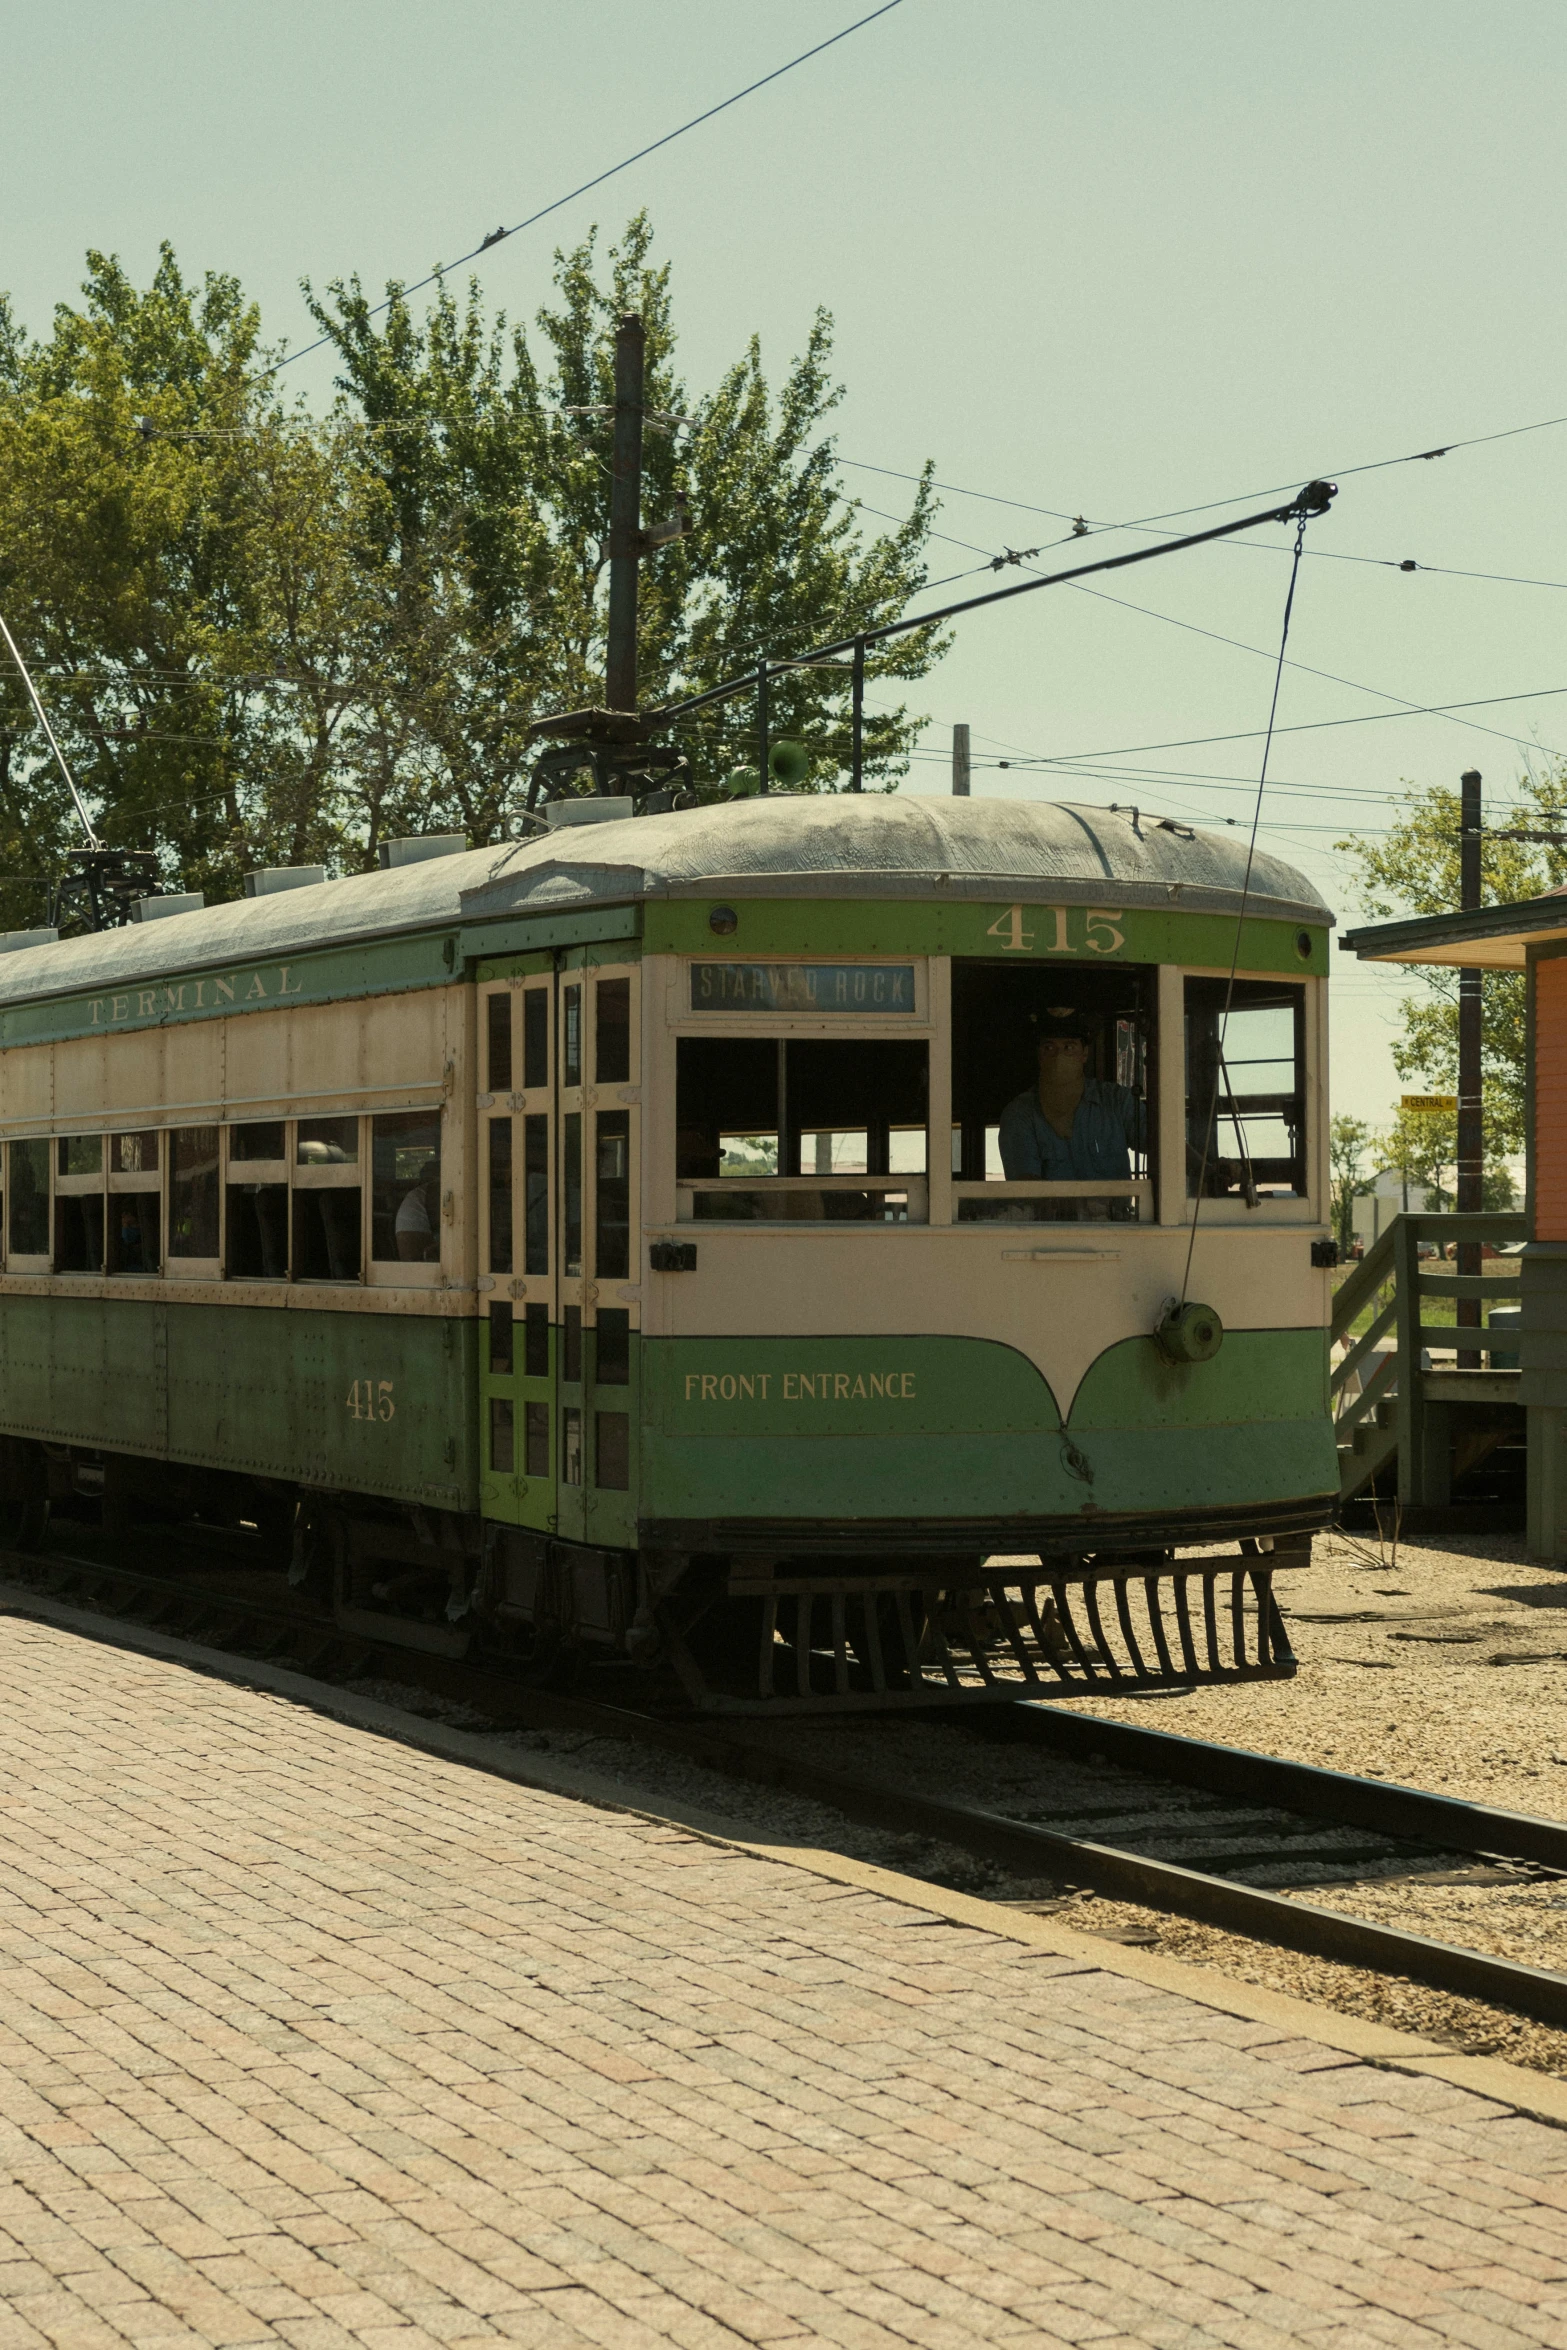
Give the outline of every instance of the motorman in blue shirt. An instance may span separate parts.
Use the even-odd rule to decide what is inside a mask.
[[[1092,1023],[1074,1006],[1055,1005],[1037,1015],[1037,1083],[1008,1102],[1000,1120],[999,1145],[1006,1181],[1082,1181],[1131,1179],[1131,1152],[1145,1143],[1145,1114],[1142,1100],[1131,1088],[1088,1075]]]

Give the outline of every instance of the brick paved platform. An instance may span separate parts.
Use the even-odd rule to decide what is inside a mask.
[[[1093,1963],[661,1823],[486,1776],[271,1695],[32,1622],[0,1619],[0,2347],[192,2343],[412,2350],[423,2343],[709,2347],[819,2341],[865,2350],[981,2344],[1312,2345],[1567,2345],[1567,2133],[1443,2080],[1351,2060],[1328,2037],[1295,2036]]]

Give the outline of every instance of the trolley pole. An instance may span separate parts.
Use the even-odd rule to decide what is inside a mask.
[[[954,724],[952,732],[952,777],[951,788],[953,796],[971,796],[970,725],[962,722]]]
[[[1458,1037],[1457,1212],[1478,1214],[1483,1208],[1482,1055],[1483,974],[1477,969],[1462,969],[1459,975]],[[1482,775],[1472,769],[1461,775],[1460,909],[1477,909],[1481,903]],[[1473,1241],[1459,1244],[1457,1263],[1460,1274],[1479,1275],[1482,1269],[1481,1245]],[[1477,1328],[1483,1321],[1481,1298],[1459,1298],[1456,1319],[1460,1327]],[[1459,1368],[1479,1368],[1483,1359],[1476,1350],[1464,1350],[1456,1356]]]
[[[627,312],[618,320],[615,346],[613,451],[609,546],[609,592],[606,669],[606,705],[611,710],[634,712],[637,706],[638,567],[641,553],[641,494],[645,334],[641,316]],[[599,789],[604,791],[607,779],[600,778]]]

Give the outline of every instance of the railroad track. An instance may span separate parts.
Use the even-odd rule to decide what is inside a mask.
[[[653,1747],[743,1781],[822,1803],[858,1824],[931,1838],[1057,1894],[1013,1896],[1015,1905],[1044,1912],[1079,1890],[1179,1915],[1318,1958],[1397,1975],[1567,2029],[1567,1975],[1452,1944],[1310,1901],[1258,1874],[1324,1883],[1411,1874],[1504,1884],[1567,1876],[1567,1824],[1038,1703],[962,1716],[963,1737],[993,1743],[999,1758],[1015,1747],[1047,1750],[1060,1764],[1046,1809],[1050,1820],[932,1794],[809,1759],[804,1725],[781,1725],[756,1736],[575,1694],[521,1687],[506,1671],[346,1634],[296,1595],[266,1598],[182,1574],[56,1553],[0,1553],[0,1610],[57,1605],[98,1625],[164,1632],[239,1659],[263,1659],[335,1685],[382,1677],[472,1707],[496,1727],[572,1731]],[[878,1723],[877,1734],[896,1770],[895,1725]],[[260,1581],[231,1567],[227,1580]]]

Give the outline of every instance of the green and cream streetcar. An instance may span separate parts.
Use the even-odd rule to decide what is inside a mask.
[[[48,1508],[99,1508],[108,1527],[183,1516],[245,1527],[345,1627],[451,1652],[484,1648],[536,1673],[585,1655],[675,1673],[699,1703],[853,1706],[1289,1671],[1271,1577],[1332,1514],[1338,1474],[1327,1405],[1326,908],[1293,870],[1238,844],[1120,811],[1036,803],[777,796],[647,816],[599,799],[564,803],[548,836],[479,852],[445,840],[396,844],[370,875],[258,874],[246,902],[170,913],[152,899],[128,928],[0,954],[0,1129],[5,1140],[0,1412],[10,1539],[37,1540]]]

